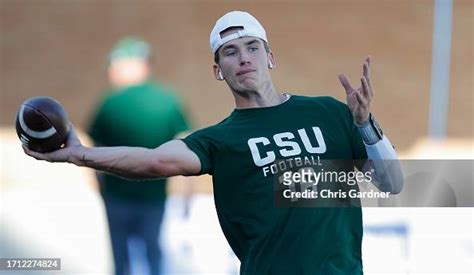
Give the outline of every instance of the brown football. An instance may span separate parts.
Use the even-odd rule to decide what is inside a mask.
[[[17,112],[16,121],[16,132],[22,143],[27,145],[31,150],[39,152],[48,152],[56,150],[60,148],[66,143],[70,128],[68,115],[60,103],[50,97],[35,97],[29,99],[22,103]]]

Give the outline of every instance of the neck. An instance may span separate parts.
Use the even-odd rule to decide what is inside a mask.
[[[232,90],[235,101],[236,109],[256,108],[269,107],[273,106],[278,105],[284,102],[286,98],[283,94],[277,93],[275,89],[271,83],[271,84],[263,89],[252,91],[238,91]]]

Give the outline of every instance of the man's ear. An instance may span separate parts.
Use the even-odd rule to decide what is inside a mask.
[[[216,79],[216,80],[223,81],[224,79],[224,78],[220,69],[217,65],[213,65],[214,75]]]
[[[275,60],[273,54],[273,52],[271,51],[267,54],[268,58],[268,68],[271,69],[275,68],[276,66]]]

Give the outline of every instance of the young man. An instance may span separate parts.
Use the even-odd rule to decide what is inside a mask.
[[[269,48],[265,30],[255,18],[248,13],[235,11],[226,14],[218,20],[210,36],[211,49],[215,55],[214,73],[216,78],[227,83],[235,99],[236,108],[225,120],[213,126],[200,130],[181,140],[173,140],[155,149],[125,147],[89,148],[82,146],[73,129],[66,148],[47,154],[32,152],[24,147],[26,153],[36,158],[54,162],[68,162],[101,170],[131,178],[150,178],[186,175],[211,174],[213,178],[215,203],[221,227],[230,245],[241,261],[241,274],[362,274],[361,246],[362,236],[362,217],[360,208],[289,208],[277,207],[274,203],[273,181],[275,176],[270,168],[277,160],[296,165],[297,158],[316,157],[323,159],[397,159],[396,154],[387,138],[383,135],[370,114],[370,102],[373,95],[369,78],[370,57],[364,62],[360,88],[353,88],[345,75],[341,74],[339,78],[346,91],[348,106],[328,97],[307,97],[277,93],[272,83],[270,72],[275,66],[275,59]],[[402,189],[401,170],[393,167],[385,168],[379,165],[374,168],[380,179],[376,186],[383,191],[398,193]]]

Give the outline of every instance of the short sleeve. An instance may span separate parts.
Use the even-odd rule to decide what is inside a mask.
[[[191,134],[182,140],[188,147],[191,150],[199,157],[201,164],[201,170],[198,174],[213,174],[214,163],[216,152],[216,148],[215,141],[207,130],[208,129],[202,129]]]

